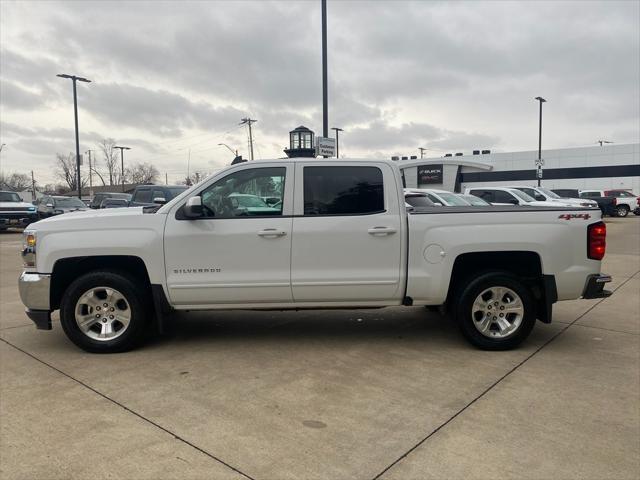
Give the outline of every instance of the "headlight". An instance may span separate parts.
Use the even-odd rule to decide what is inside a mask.
[[[33,231],[25,231],[23,234],[23,247],[22,251],[23,263],[24,267],[36,267],[36,242],[37,244],[36,233]]]
[[[35,211],[36,209],[36,207],[28,207],[28,210],[31,211]]]

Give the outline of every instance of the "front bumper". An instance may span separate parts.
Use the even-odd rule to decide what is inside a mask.
[[[51,329],[50,310],[50,291],[51,275],[35,273],[23,272],[18,281],[20,297],[23,303],[27,307],[26,313],[29,318],[35,322],[37,329]]]
[[[18,227],[18,228],[27,226],[31,223],[36,222],[38,219],[37,214],[30,213],[28,214],[10,214],[8,215],[3,213],[0,219],[0,227],[5,228]]]
[[[609,297],[614,292],[604,289],[605,284],[611,281],[612,279],[611,275],[601,274],[592,274],[587,277],[587,279],[582,297],[585,299],[604,298]]]

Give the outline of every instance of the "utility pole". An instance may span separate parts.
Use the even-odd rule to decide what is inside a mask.
[[[187,178],[189,181],[190,183],[190,148],[188,151],[188,156],[187,173]]]
[[[77,182],[78,194],[78,198],[81,199],[81,191],[82,187],[81,182],[80,157],[79,146],[78,119],[77,103],[77,99],[76,82],[78,81],[88,83],[92,82],[85,78],[73,75],[63,74],[59,74],[56,76],[63,78],[71,79],[73,84],[74,113],[75,125],[75,136],[76,156]]]
[[[421,160],[423,157],[424,159],[424,152],[428,150],[427,149],[423,147],[419,147],[420,155]]]
[[[165,184],[168,185],[168,175],[166,171],[165,174]]]
[[[121,176],[122,192],[125,192],[125,182],[124,165],[123,150],[128,150],[132,149],[130,147],[122,146],[114,146],[114,148],[119,149],[120,149],[121,155]]]
[[[32,188],[32,199],[34,202],[37,198],[36,197],[36,192],[34,175],[33,170],[31,170]]]
[[[535,100],[539,101],[539,142],[538,155],[538,159],[536,163],[537,167],[537,186],[539,187],[541,186],[542,170],[543,161],[541,157],[541,149],[542,127],[542,104],[546,102],[545,98],[539,97],[535,97]]]
[[[332,127],[331,129],[335,131],[336,145],[336,158],[339,158],[339,132],[342,132],[343,130],[342,128]]]
[[[323,94],[323,137],[328,137],[328,92],[327,53],[327,9],[326,0],[321,0],[322,33],[322,72]]]
[[[93,198],[93,194],[92,175],[92,163],[91,154],[92,150],[90,149],[85,152],[88,154],[89,162],[89,177],[90,193],[90,197]]]
[[[258,122],[257,121],[257,120],[246,117],[241,119],[241,123],[238,125],[248,125],[249,137],[250,156],[250,160],[253,161],[254,159],[253,140],[252,135],[252,131],[251,127],[252,123]]]

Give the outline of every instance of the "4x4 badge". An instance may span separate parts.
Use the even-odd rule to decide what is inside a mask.
[[[580,218],[586,220],[590,219],[591,215],[587,213],[581,213],[579,214],[563,214],[559,215],[558,219],[570,220],[574,218]]]

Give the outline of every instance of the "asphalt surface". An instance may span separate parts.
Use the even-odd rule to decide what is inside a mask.
[[[451,322],[422,308],[315,312],[228,312],[183,314],[173,319],[167,334],[130,353],[114,355],[85,354],[66,339],[55,315],[53,331],[37,331],[26,317],[17,292],[20,234],[0,233],[0,478],[5,479],[112,478],[145,479],[231,478],[276,479],[551,478],[638,479],[640,459],[640,216],[608,220],[608,249],[602,270],[614,276],[615,295],[607,299],[561,302],[555,306],[553,325],[538,324],[524,346],[511,352],[482,352],[467,345]]]

